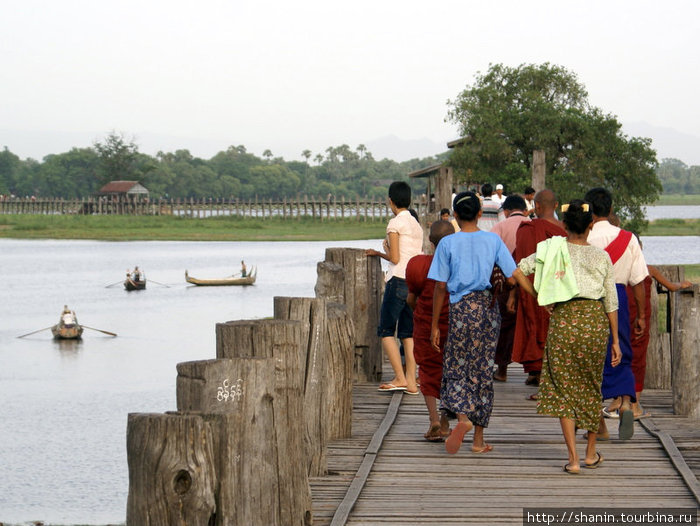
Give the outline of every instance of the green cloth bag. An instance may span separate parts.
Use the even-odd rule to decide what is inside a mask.
[[[555,303],[568,301],[580,292],[572,269],[570,256],[567,245],[567,238],[560,236],[555,236],[537,244],[535,260],[535,268],[534,287],[538,294],[537,300],[539,305],[543,306]]]

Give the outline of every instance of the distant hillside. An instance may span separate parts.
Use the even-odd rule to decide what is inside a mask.
[[[372,154],[374,158],[380,160],[385,158],[400,162],[406,161],[412,159],[430,157],[444,152],[448,150],[446,145],[447,141],[441,142],[436,142],[426,138],[409,140],[405,140],[394,135],[390,135],[369,141],[365,144]]]
[[[678,131],[674,129],[670,128],[655,126],[645,122],[631,122],[623,124],[623,130],[628,136],[643,137],[647,137],[652,139],[652,146],[657,152],[657,158],[660,163],[665,158],[674,158],[680,160],[689,166],[696,165],[700,165],[700,137]]]

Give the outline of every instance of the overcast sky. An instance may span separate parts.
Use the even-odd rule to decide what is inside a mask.
[[[230,145],[242,144],[258,156],[265,148],[287,159],[301,158],[301,151],[308,148],[315,153],[345,143],[353,147],[391,134],[407,141],[425,138],[440,144],[457,137],[456,126],[444,122],[448,99],[452,99],[492,63],[517,64],[551,62],[573,71],[588,90],[590,103],[618,117],[628,130],[640,125],[670,129],[700,141],[699,2],[667,0],[506,1],[318,0],[187,0],[60,0],[0,0],[0,144],[23,158],[67,151],[72,146],[88,146],[113,130],[133,138],[147,154],[184,148],[207,158]]]

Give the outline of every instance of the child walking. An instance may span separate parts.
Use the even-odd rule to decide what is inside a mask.
[[[423,395],[430,421],[430,428],[423,436],[427,441],[442,442],[449,434],[449,423],[446,416],[440,417],[438,412],[437,401],[440,397],[443,363],[441,351],[444,345],[447,334],[449,306],[446,296],[440,313],[439,324],[441,330],[440,351],[435,351],[431,344],[431,328],[435,282],[427,278],[433,255],[419,255],[412,258],[407,265],[406,278],[409,291],[407,302],[413,309],[413,326],[414,355],[419,368],[420,391]],[[454,228],[450,221],[440,220],[432,223],[429,238],[435,248],[443,238],[454,233]]]
[[[495,264],[499,267],[511,284],[516,281],[530,293],[535,294],[532,285],[517,268],[509,251],[498,235],[480,230],[477,225],[482,212],[479,198],[471,192],[462,192],[455,197],[453,207],[460,228],[459,232],[443,238],[437,248],[429,273],[428,278],[436,281],[433,303],[431,337],[433,348],[439,350],[441,331],[439,325],[440,312],[445,296],[449,292],[449,327],[443,355],[443,373],[440,396],[443,407],[457,414],[458,422],[445,442],[447,452],[452,455],[459,451],[465,434],[475,426],[472,448],[472,453],[488,453],[493,447],[484,441],[484,428],[488,426],[493,404],[493,370],[500,325],[500,312],[491,292],[490,278]]]
[[[386,354],[394,371],[394,379],[380,385],[378,390],[383,392],[404,391],[408,394],[417,395],[418,391],[416,384],[416,364],[413,352],[413,312],[406,302],[408,291],[406,283],[406,265],[413,256],[421,254],[423,241],[423,229],[408,210],[411,200],[411,188],[406,182],[396,181],[389,186],[388,195],[390,207],[395,216],[389,222],[386,230],[387,236],[383,244],[385,252],[381,252],[371,249],[366,250],[367,256],[378,256],[390,262],[385,276],[386,284],[380,314],[378,332],[383,350]],[[396,336],[402,341],[404,349],[406,372],[404,372]]]

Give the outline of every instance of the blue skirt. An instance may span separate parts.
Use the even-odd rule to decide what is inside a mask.
[[[611,364],[611,350],[612,338],[609,338],[607,352],[603,374],[602,391],[603,399],[613,398],[629,394],[632,400],[636,402],[635,381],[631,365],[632,360],[631,335],[631,331],[627,295],[625,286],[621,284],[616,284],[618,299],[618,331],[620,348],[622,353],[621,363],[614,368]]]

